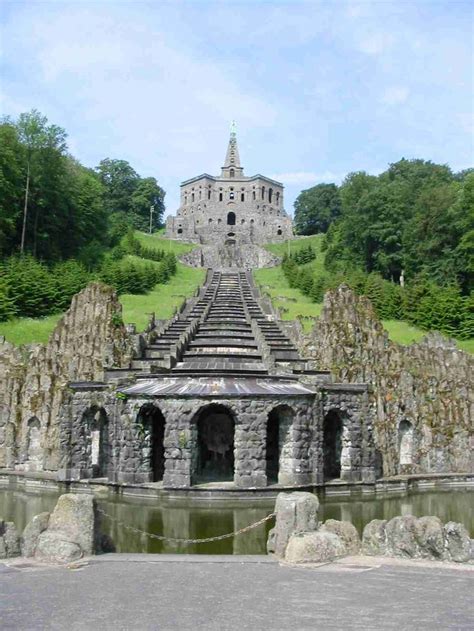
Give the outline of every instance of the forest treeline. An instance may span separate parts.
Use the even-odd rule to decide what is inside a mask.
[[[40,260],[51,263],[72,258],[79,260],[89,269],[96,266],[104,252],[118,244],[130,226],[143,231],[149,229],[150,207],[154,207],[152,218],[153,230],[161,225],[164,209],[164,191],[153,177],[143,178],[124,160],[103,159],[95,169],[85,168],[68,152],[66,131],[60,127],[49,123],[46,117],[34,110],[20,115],[16,121],[5,117],[0,124],[0,254],[2,258],[19,252],[28,253]]]
[[[177,269],[174,255],[142,246],[133,236],[133,229],[148,230],[152,206],[152,230],[159,227],[163,218],[165,193],[153,177],[143,178],[124,160],[103,159],[95,169],[86,168],[68,153],[65,130],[48,122],[47,118],[34,110],[19,116],[16,121],[5,117],[0,124],[0,321],[17,316],[39,317],[67,309],[73,295],[92,280],[101,280],[115,287],[119,293],[144,293],[158,283],[165,282]],[[134,255],[146,260],[140,261],[127,255]]]
[[[427,161],[402,159],[377,177],[361,172],[350,173],[339,187],[334,184],[321,184],[302,192],[295,201],[295,230],[302,235],[325,233],[323,244],[325,272],[315,275],[310,266],[298,265],[296,260],[285,259],[283,268],[290,284],[319,302],[325,290],[344,282],[371,299],[380,317],[402,319],[426,329],[436,329],[464,339],[474,337],[474,169],[453,173],[449,167]]]

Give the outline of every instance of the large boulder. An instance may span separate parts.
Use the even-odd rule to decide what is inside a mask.
[[[468,533],[466,529],[462,524],[454,522],[447,522],[444,527],[445,555],[446,560],[457,562],[466,562],[470,560],[471,556],[471,541]]]
[[[0,559],[16,557],[20,555],[20,538],[13,522],[6,522],[0,519]]]
[[[47,528],[49,523],[50,513],[48,512],[43,512],[33,517],[31,521],[28,523],[23,532],[21,540],[21,548],[22,556],[27,557],[34,557],[39,537]]]
[[[48,528],[38,536],[35,554],[38,559],[65,562],[76,560],[82,557],[94,554],[99,547],[100,539],[98,528],[98,521],[96,517],[93,497],[88,495],[64,494],[59,499],[49,519]]]
[[[374,519],[364,527],[362,538],[362,553],[369,556],[382,556],[386,554],[387,550],[386,528],[387,520],[382,520]]]
[[[443,524],[439,518],[434,516],[425,516],[417,519],[417,538],[419,549],[419,553],[422,558],[438,560],[442,560],[445,553]]]
[[[330,532],[337,535],[343,543],[345,547],[346,555],[356,555],[360,553],[361,545],[361,541],[356,528],[352,523],[345,521],[341,521],[330,519],[323,524],[319,530],[319,532]]]
[[[331,532],[319,530],[315,532],[305,532],[291,535],[286,550],[284,559],[288,563],[293,564],[330,562],[338,558],[346,555],[346,549],[342,540],[335,534]]]
[[[276,516],[276,521],[275,528],[270,531],[267,546],[268,552],[272,552],[280,557],[284,556],[286,547],[291,535],[301,532],[315,531],[318,525],[318,514],[319,502],[316,496],[307,492],[295,492],[291,493],[279,493],[277,497],[275,508]]]
[[[396,516],[386,523],[385,529],[387,544],[387,555],[391,556],[407,558],[415,558],[419,556],[420,552],[418,542],[418,520],[412,515]]]

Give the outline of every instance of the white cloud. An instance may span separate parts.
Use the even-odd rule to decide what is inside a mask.
[[[405,103],[408,99],[410,92],[408,88],[403,86],[393,86],[386,89],[383,94],[380,101],[388,105],[396,105],[400,104]]]

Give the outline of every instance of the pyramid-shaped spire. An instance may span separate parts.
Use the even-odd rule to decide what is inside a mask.
[[[232,121],[228,146],[226,154],[225,163],[222,169],[222,177],[236,177],[243,174],[243,168],[241,167],[236,135],[236,126],[235,121]]]

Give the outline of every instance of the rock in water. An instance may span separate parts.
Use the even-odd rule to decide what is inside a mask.
[[[94,501],[93,496],[72,494],[63,494],[59,499],[50,517],[47,530],[39,535],[35,556],[41,559],[66,562],[94,554],[98,547],[98,541],[99,537],[94,507]]]
[[[319,504],[318,498],[313,494],[306,492],[295,492],[291,493],[279,493],[277,497],[275,509],[276,515],[276,524],[274,529],[270,532],[268,540],[267,548],[269,552],[273,552],[278,556],[283,557],[285,553],[285,549],[292,534],[300,532],[312,531],[316,530],[318,523],[317,519]]]
[[[286,562],[295,564],[302,563],[318,563],[327,562],[346,555],[346,549],[342,540],[335,534],[331,532],[319,530],[315,532],[305,532],[292,535],[288,543],[284,557]]]
[[[0,559],[5,558],[12,558],[20,555],[20,540],[15,526],[13,522],[6,522],[0,519]]]
[[[23,532],[21,540],[21,544],[22,556],[27,557],[34,557],[39,537],[47,528],[49,523],[50,513],[48,512],[43,512],[33,517],[32,520],[28,523]]]
[[[330,532],[337,535],[344,545],[346,555],[356,555],[360,553],[361,545],[360,538],[356,528],[352,523],[345,521],[340,521],[332,519],[328,519],[322,526],[318,532]]]

